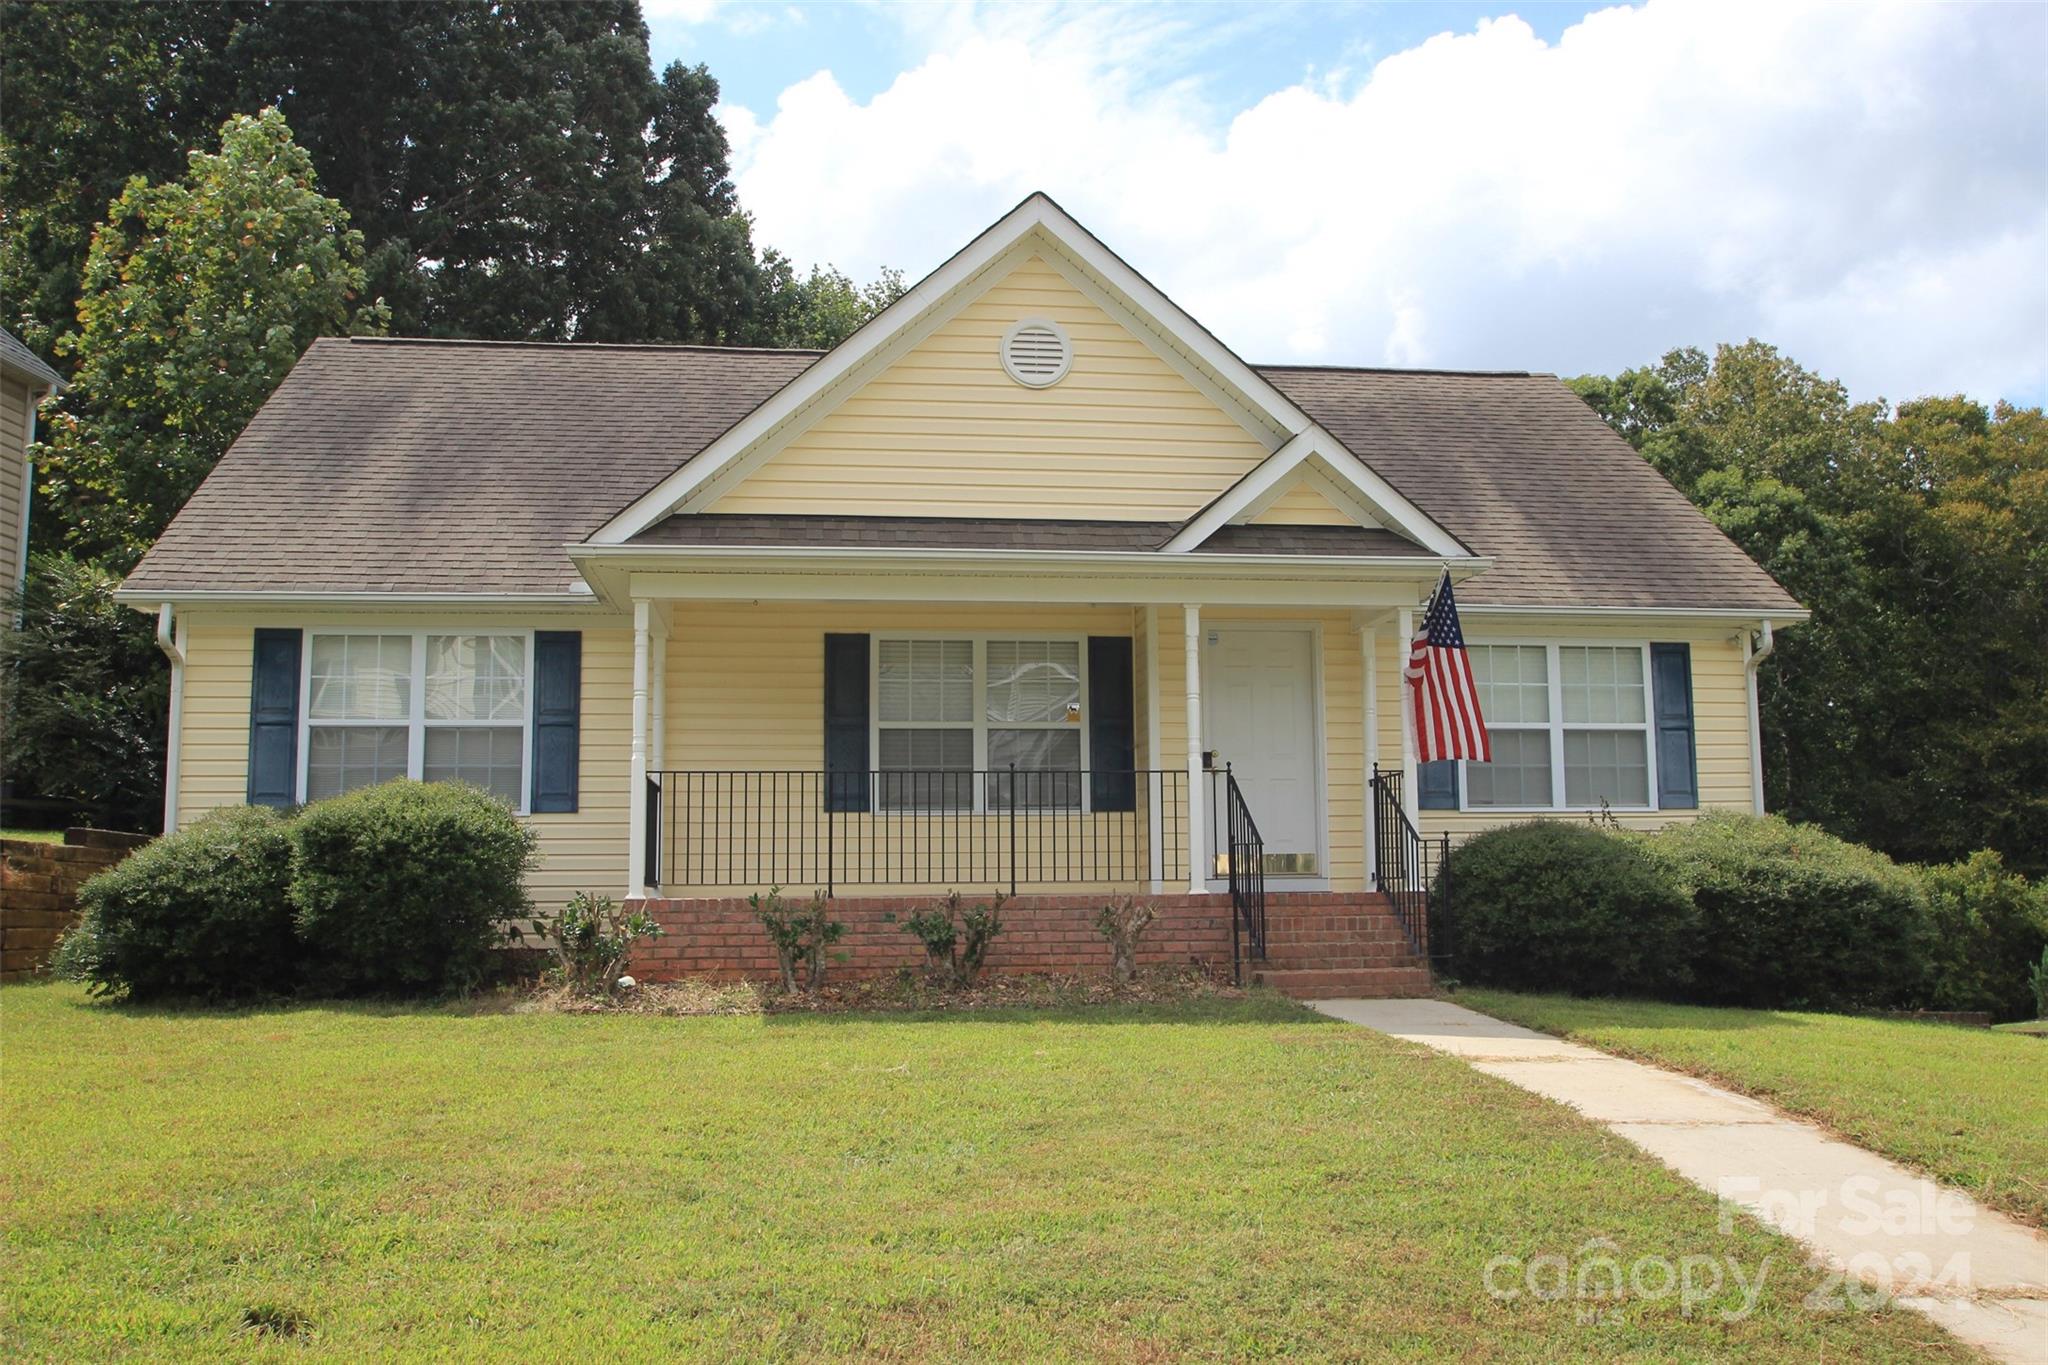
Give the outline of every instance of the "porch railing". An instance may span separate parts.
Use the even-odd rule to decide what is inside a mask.
[[[1446,868],[1450,845],[1448,833],[1433,840],[1422,837],[1402,804],[1402,771],[1374,768],[1370,782],[1374,819],[1374,867],[1378,889],[1386,897],[1412,951],[1440,972],[1448,969],[1450,890]],[[1431,923],[1433,914],[1441,931],[1433,937]]]
[[[831,894],[846,886],[936,888],[1079,884],[1123,885],[1185,878],[1189,852],[1185,770],[1043,770],[1006,769],[773,770],[668,770],[649,774],[645,876],[650,886],[701,888],[818,887]]]
[[[1227,765],[1224,774],[1227,838],[1227,877],[1233,912],[1233,981],[1242,980],[1242,962],[1246,951],[1253,960],[1263,961],[1267,954],[1264,843],[1244,796]]]

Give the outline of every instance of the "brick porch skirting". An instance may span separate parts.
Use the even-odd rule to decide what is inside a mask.
[[[628,971],[643,979],[777,980],[778,971],[772,947],[743,897],[711,899],[648,898],[628,905],[644,905],[664,929],[664,935],[636,952]],[[1004,903],[1002,928],[989,953],[989,969],[1007,973],[1108,973],[1111,958],[1109,945],[1095,929],[1094,918],[1108,897],[1099,893],[1019,896]],[[923,946],[904,926],[909,914],[935,904],[936,896],[842,896],[829,901],[831,917],[847,926],[827,967],[827,980],[874,978],[925,966]],[[1231,969],[1231,903],[1227,894],[1143,896],[1159,913],[1141,941],[1140,967],[1194,967],[1226,979]],[[1269,915],[1314,916],[1319,910],[1339,919],[1370,912],[1380,901],[1359,893],[1275,893],[1268,896]]]

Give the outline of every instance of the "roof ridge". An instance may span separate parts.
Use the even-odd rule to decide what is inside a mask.
[[[635,342],[631,343],[375,336],[351,336],[320,339],[366,345],[501,348],[527,348],[572,351],[683,351],[722,354],[757,354],[819,357],[826,353],[815,348],[735,346],[692,343]]]

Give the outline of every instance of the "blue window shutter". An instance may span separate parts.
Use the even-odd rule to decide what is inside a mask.
[[[863,812],[869,810],[868,777],[870,766],[870,637],[865,634],[828,634],[824,636],[825,810],[830,811]]]
[[[1661,809],[1695,809],[1698,805],[1695,734],[1690,671],[1690,646],[1684,643],[1653,643],[1650,647],[1658,774],[1657,806]]]
[[[1452,759],[1419,764],[1418,809],[1454,810],[1458,808],[1459,796],[1457,762]]]
[[[1089,690],[1087,700],[1089,730],[1091,806],[1097,812],[1128,812],[1136,809],[1133,662],[1132,640],[1128,637],[1090,637],[1088,641]]]
[[[572,813],[579,809],[580,706],[581,686],[581,632],[572,631],[536,631],[534,637],[534,732],[530,810],[535,813]]]
[[[297,797],[297,747],[302,640],[301,630],[259,628],[254,631],[247,794],[247,804],[286,808],[295,804]]]

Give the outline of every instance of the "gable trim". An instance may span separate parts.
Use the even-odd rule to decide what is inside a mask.
[[[1289,433],[1299,433],[1313,424],[1301,409],[1044,194],[1035,192],[881,313],[589,536],[587,544],[621,544],[685,504],[709,486],[737,464],[765,458],[793,438],[802,418],[844,384],[872,371],[940,326],[970,300],[957,296],[990,271],[1023,259],[1031,250],[1066,259],[1106,283],[1108,299],[1123,298],[1112,316],[1135,314],[1151,322],[1131,329],[1149,348],[1181,354],[1183,364],[1204,375],[1212,399],[1229,396],[1224,408],[1271,448]]]
[[[1324,500],[1334,509],[1364,527],[1386,529],[1379,518],[1355,490],[1341,485],[1311,461],[1304,461],[1289,474],[1276,481],[1266,492],[1255,498],[1229,522],[1233,525],[1242,525],[1254,522],[1274,505],[1296,490],[1305,488]]]
[[[1253,507],[1268,504],[1288,488],[1297,470],[1307,468],[1325,476],[1340,489],[1348,488],[1370,514],[1373,522],[1408,538],[1436,554],[1447,558],[1472,559],[1474,553],[1319,427],[1310,425],[1187,521],[1161,549],[1161,553],[1185,553],[1198,549],[1219,529],[1253,513]]]

